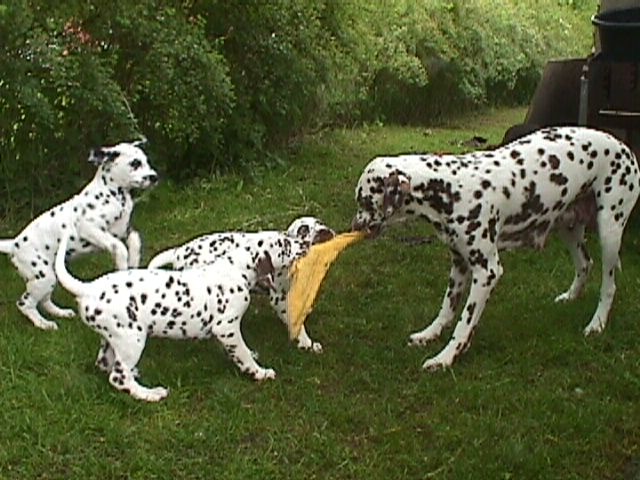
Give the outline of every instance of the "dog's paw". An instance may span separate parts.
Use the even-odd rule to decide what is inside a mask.
[[[152,388],[145,388],[143,392],[140,392],[139,399],[149,402],[157,402],[162,400],[168,396],[169,392],[168,388],[160,387],[156,387]]]
[[[62,309],[58,312],[57,316],[61,318],[68,319],[75,317],[76,315],[75,311],[72,309]]]
[[[303,342],[299,341],[297,344],[297,347],[299,350],[308,351],[318,354],[323,352],[323,348],[321,343],[309,340],[308,342]]]
[[[258,382],[266,380],[270,380],[275,379],[276,375],[275,371],[272,369],[258,369],[253,376],[254,380],[258,381]]]
[[[576,299],[576,295],[571,294],[571,292],[567,291],[555,297],[554,302],[557,303],[563,303],[570,302]]]
[[[429,359],[422,364],[422,369],[428,372],[435,372],[443,370],[450,367],[452,365],[444,362],[436,357]]]
[[[46,320],[42,319],[44,320],[40,320],[37,322],[33,322],[35,326],[43,330],[54,331],[58,330],[59,327],[57,323],[53,321]]]
[[[426,345],[436,339],[438,336],[433,334],[426,329],[422,331],[411,334],[407,343],[408,346],[422,346]]]
[[[598,318],[594,318],[585,328],[583,331],[584,337],[589,336],[595,334],[601,334],[605,327],[605,323]]]

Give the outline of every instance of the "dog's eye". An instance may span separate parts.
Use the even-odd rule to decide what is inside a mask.
[[[139,159],[134,159],[134,160],[130,162],[130,164],[131,168],[135,170],[141,167],[142,165],[142,161]]]

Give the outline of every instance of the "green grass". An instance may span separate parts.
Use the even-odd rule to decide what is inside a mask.
[[[168,386],[172,393],[160,404],[144,404],[114,390],[93,365],[99,338],[78,320],[59,320],[59,332],[40,332],[18,313],[13,303],[24,287],[6,258],[0,258],[0,477],[4,479],[156,479],[400,479],[640,479],[640,326],[637,303],[640,280],[639,228],[636,220],[626,235],[616,298],[610,324],[602,336],[585,339],[581,333],[596,306],[600,271],[595,267],[583,299],[571,304],[555,305],[552,298],[571,283],[572,269],[568,255],[555,239],[542,254],[525,250],[503,254],[505,272],[486,309],[470,350],[448,371],[427,375],[419,366],[445,344],[449,331],[436,344],[420,349],[405,346],[409,334],[430,322],[437,312],[449,270],[447,249],[440,243],[410,247],[402,238],[431,234],[430,226],[417,224],[389,230],[382,239],[358,244],[345,252],[331,269],[316,307],[307,324],[312,337],[325,346],[322,356],[295,350],[265,298],[255,297],[242,325],[248,345],[260,352],[260,362],[278,373],[275,381],[258,385],[239,374],[216,342],[184,342],[150,339],[140,365],[143,384]],[[355,209],[352,190],[363,166],[377,153],[460,150],[454,143],[478,133],[497,143],[506,127],[524,117],[523,110],[503,110],[465,118],[444,128],[424,129],[380,126],[322,133],[301,143],[286,165],[256,173],[252,182],[229,176],[184,188],[166,184],[144,196],[134,218],[145,240],[145,260],[159,249],[214,230],[284,228],[296,215],[316,214],[340,231],[347,229]],[[101,254],[74,263],[73,271],[87,279],[111,268],[110,260]],[[25,218],[0,227],[3,237],[14,233]],[[57,290],[58,303],[73,305],[69,296]],[[591,251],[597,259],[597,242],[593,238]]]

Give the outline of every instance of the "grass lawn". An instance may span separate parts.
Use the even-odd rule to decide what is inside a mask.
[[[419,368],[424,359],[438,352],[450,335],[423,349],[406,346],[409,333],[421,329],[436,316],[448,278],[448,250],[440,243],[414,245],[406,239],[432,234],[429,225],[415,224],[388,230],[383,238],[353,246],[339,258],[329,274],[315,310],[307,323],[311,336],[324,345],[321,356],[295,350],[265,298],[255,297],[242,325],[248,345],[260,353],[260,363],[277,371],[276,381],[257,384],[240,375],[216,342],[184,342],[150,339],[141,362],[142,384],[170,387],[170,397],[158,404],[144,404],[114,390],[93,364],[100,338],[77,320],[59,320],[58,332],[41,332],[19,314],[14,304],[24,286],[7,259],[0,256],[0,479],[403,479],[640,479],[640,329],[638,301],[640,282],[640,221],[636,217],[625,238],[617,294],[609,326],[600,337],[584,339],[582,332],[597,304],[599,276],[597,239],[590,241],[596,265],[583,298],[572,304],[554,305],[553,296],[567,288],[574,274],[568,254],[555,239],[542,254],[525,250],[502,254],[505,272],[488,305],[469,351],[449,371],[427,374]],[[301,143],[286,164],[256,174],[251,182],[232,176],[181,187],[165,184],[144,196],[137,208],[134,223],[143,235],[146,259],[159,250],[205,232],[234,229],[284,229],[296,215],[315,214],[339,231],[346,230],[355,211],[353,189],[363,166],[376,154],[416,151],[463,151],[459,142],[479,134],[497,143],[506,127],[522,119],[523,110],[501,110],[467,117],[440,128],[371,127],[321,133]],[[90,279],[113,267],[109,258],[100,254],[72,264],[76,275]],[[0,225],[0,236],[11,236],[28,218]],[[76,306],[60,288],[55,294],[60,304]]]

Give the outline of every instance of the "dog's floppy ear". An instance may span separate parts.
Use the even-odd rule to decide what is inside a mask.
[[[335,236],[335,232],[328,228],[322,228],[314,233],[312,240],[312,245],[314,245],[326,242],[334,238]]]
[[[146,144],[148,141],[148,140],[143,134],[140,139],[132,142],[132,145],[139,148]]]
[[[310,232],[310,228],[307,224],[303,224],[296,230],[295,235],[296,238],[304,239],[309,236]]]
[[[275,269],[273,265],[271,257],[269,253],[265,251],[265,252],[258,257],[256,265],[257,277],[256,283],[264,288],[271,290],[276,290],[274,279],[275,273]]]
[[[384,184],[383,209],[385,217],[388,217],[401,207],[407,194],[409,194],[411,190],[411,177],[396,171],[392,173],[384,179]]]
[[[116,152],[110,151],[100,147],[91,150],[89,155],[88,162],[94,165],[98,166],[114,160],[119,154]]]

